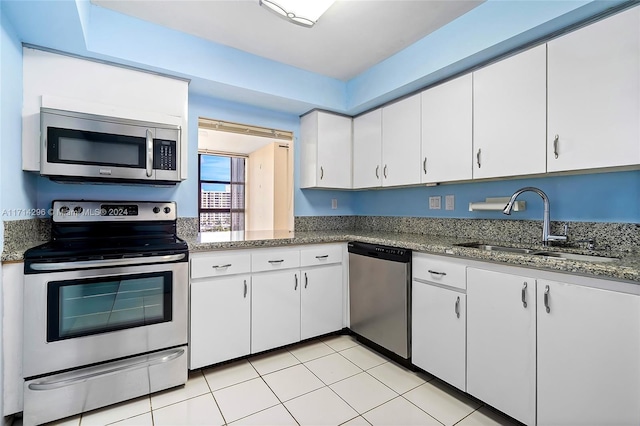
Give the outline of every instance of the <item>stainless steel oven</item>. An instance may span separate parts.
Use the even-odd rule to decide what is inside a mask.
[[[24,324],[24,424],[37,424],[46,422],[185,383],[187,378],[188,254],[187,245],[175,235],[175,203],[87,202],[55,201],[53,207],[53,241],[25,253]]]

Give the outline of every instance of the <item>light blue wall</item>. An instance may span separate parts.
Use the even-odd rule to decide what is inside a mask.
[[[640,171],[630,171],[582,175],[576,175],[466,183],[441,185],[436,187],[422,187],[355,192],[352,199],[353,213],[358,215],[476,218],[487,219],[507,219],[501,212],[468,212],[468,203],[483,201],[488,197],[509,196],[517,190],[526,186],[538,187],[546,193],[550,201],[551,220],[640,223]],[[510,219],[541,219],[543,213],[541,197],[533,193],[524,193],[517,199],[526,201],[526,210],[522,212],[513,212]],[[441,196],[442,210],[429,210],[428,196]],[[455,210],[449,212],[444,209],[446,195],[455,195]]]
[[[1,52],[1,77],[0,164],[1,175],[0,182],[0,204],[3,209],[29,209],[35,207],[35,183],[34,176],[22,172],[21,167],[22,83],[22,48],[20,42],[12,25],[7,19],[6,15],[2,12],[2,32],[0,44]],[[2,211],[7,214],[2,216],[2,221],[30,218],[22,214],[14,212]]]

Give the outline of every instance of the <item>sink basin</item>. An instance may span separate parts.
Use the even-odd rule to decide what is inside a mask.
[[[504,252],[526,254],[530,254],[535,253],[535,250],[524,248],[511,247],[494,245],[489,245],[478,243],[464,243],[460,244],[456,244],[456,246],[474,248],[489,251],[499,251]]]
[[[489,245],[475,242],[473,243],[468,243],[456,244],[456,246],[463,247],[474,248],[482,250],[504,252],[520,254],[529,254],[537,256],[547,257],[562,260],[571,260],[593,262],[613,262],[619,260],[619,258],[593,255],[588,255],[569,253],[557,251],[543,251],[524,248],[513,247],[494,245]]]
[[[576,254],[572,253],[558,252],[552,251],[554,252],[535,252],[532,254],[539,256],[561,259],[570,260],[584,261],[595,262],[613,262],[619,260],[619,258],[611,257],[588,255]]]

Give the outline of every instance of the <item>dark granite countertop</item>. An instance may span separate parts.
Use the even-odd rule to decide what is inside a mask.
[[[203,233],[187,240],[191,252],[210,251],[228,249],[243,249],[338,242],[357,241],[400,247],[426,253],[448,255],[483,261],[497,262],[512,265],[598,277],[629,281],[640,282],[640,253],[605,251],[592,251],[567,247],[547,247],[483,240],[482,243],[527,248],[543,251],[559,251],[599,256],[617,257],[621,259],[613,262],[603,262],[568,260],[534,255],[482,250],[456,245],[478,241],[473,239],[461,237],[457,238],[416,234],[408,234],[388,232],[346,231],[313,231],[290,233],[283,231],[239,234],[226,236]]]
[[[311,231],[291,233],[286,231],[245,232],[233,233],[203,233],[186,238],[191,253],[232,249],[244,249],[339,242],[358,241],[406,248],[421,252],[462,257],[475,260],[497,262],[515,266],[519,266],[605,278],[629,281],[640,283],[640,252],[593,251],[562,247],[544,247],[483,240],[481,243],[531,248],[537,250],[573,252],[571,253],[616,257],[621,259],[613,262],[600,262],[568,260],[525,254],[480,250],[475,248],[461,247],[457,244],[470,243],[478,240],[462,237],[457,238],[417,234],[387,232],[345,231]],[[2,255],[2,262],[22,261],[24,253],[27,249],[43,243],[43,241],[27,241],[4,248]]]

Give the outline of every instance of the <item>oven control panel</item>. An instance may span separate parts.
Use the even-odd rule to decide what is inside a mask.
[[[175,202],[141,202],[119,201],[66,201],[58,200],[53,202],[52,208],[50,212],[54,222],[97,222],[120,221],[164,221],[177,219],[177,206]]]

